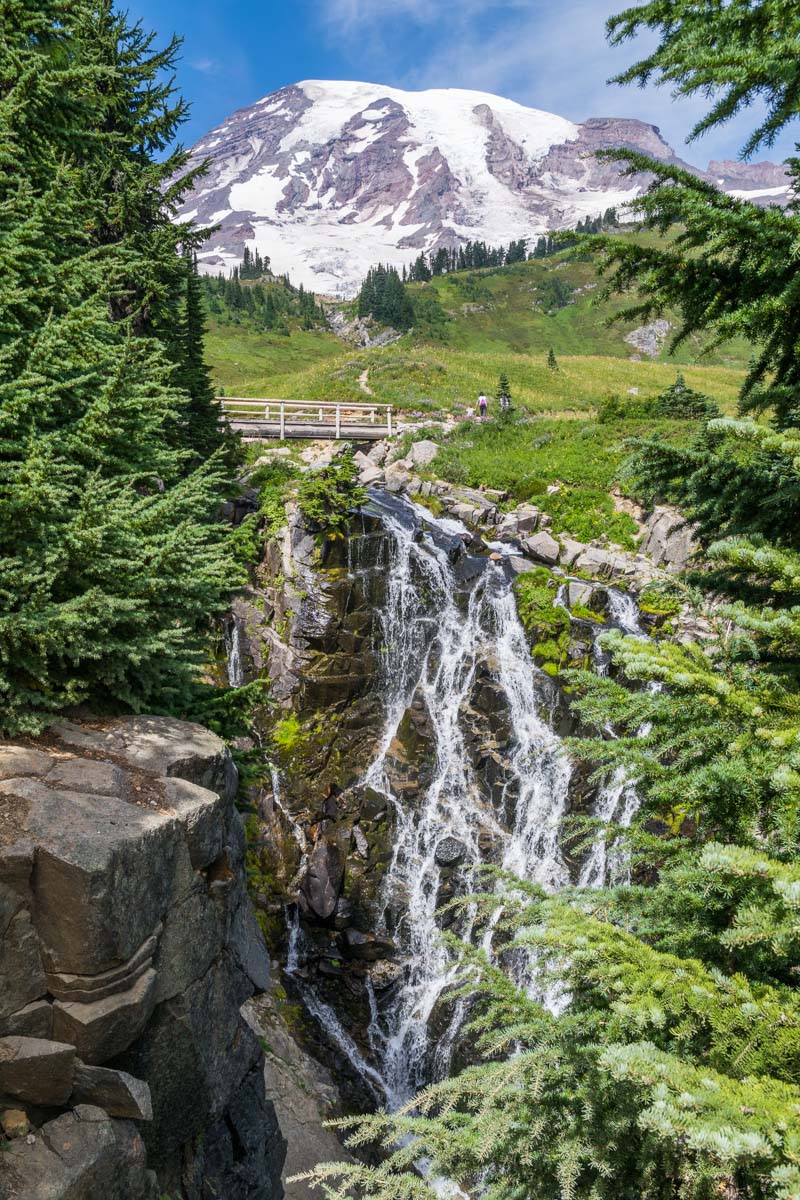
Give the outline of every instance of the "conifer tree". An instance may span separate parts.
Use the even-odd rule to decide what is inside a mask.
[[[223,602],[232,570],[224,549],[224,531],[213,519],[225,475],[219,461],[186,475],[185,451],[172,445],[166,433],[180,417],[187,397],[176,385],[164,317],[184,268],[169,235],[169,254],[156,250],[155,183],[161,171],[152,167],[153,125],[166,97],[144,83],[141,111],[119,115],[116,100],[129,95],[128,78],[143,51],[140,39],[120,43],[118,65],[108,51],[108,28],[118,20],[106,4],[43,2],[39,5],[6,5],[0,52],[0,375],[0,704],[3,731],[36,730],[62,707],[86,700],[130,705],[164,704],[195,676],[208,620]]]
[[[550,346],[547,357],[547,367],[553,371],[558,371],[558,365],[553,347]]]

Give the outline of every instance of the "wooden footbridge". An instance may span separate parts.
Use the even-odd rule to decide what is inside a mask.
[[[270,399],[256,399],[219,397],[218,401],[222,414],[234,430],[242,433],[248,440],[289,439],[322,439],[364,441],[378,441],[392,436],[396,429],[391,405],[347,402],[337,403],[299,402]]]

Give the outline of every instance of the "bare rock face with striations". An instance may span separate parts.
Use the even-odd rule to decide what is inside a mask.
[[[244,889],[244,832],[234,803],[237,773],[223,741],[199,726],[160,717],[131,717],[96,723],[60,723],[35,743],[0,745],[0,1108],[22,1113],[27,1134],[10,1141],[4,1153],[0,1192],[2,1200],[155,1200],[162,1194],[193,1200],[215,1194],[230,1200],[279,1199],[284,1145],[264,1085],[261,1045],[239,1012],[245,1001],[269,982],[266,950]]]
[[[351,296],[374,263],[408,264],[416,254],[480,239],[496,245],[574,226],[580,219],[626,203],[647,185],[648,175],[622,176],[618,164],[594,157],[596,150],[624,146],[666,162],[681,163],[656,127],[630,118],[590,118],[580,124],[485,93],[454,89],[408,92],[375,84],[307,80],[282,89],[237,112],[202,138],[190,152],[193,166],[208,159],[209,169],[188,195],[179,215],[203,225],[219,225],[199,254],[202,270],[227,270],[241,260],[245,246],[270,257],[275,272],[290,272],[294,281],[319,292]],[[732,193],[764,203],[785,203],[789,198],[788,178],[782,165],[711,162],[707,172],[687,168]]]

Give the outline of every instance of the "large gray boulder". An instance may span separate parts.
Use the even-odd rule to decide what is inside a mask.
[[[245,834],[235,805],[236,773],[226,747],[216,736],[193,724],[149,716],[88,724],[62,722],[41,746],[0,745],[0,810],[11,835],[0,846],[0,1093],[29,1106],[33,1128],[2,1161],[12,1169],[14,1200],[149,1200],[160,1192],[195,1200],[209,1193],[236,1200],[271,1198],[284,1149],[263,1086],[263,1051],[240,1015],[241,1004],[268,983],[268,957],[244,887]],[[40,1129],[43,1110],[72,1109]],[[244,1094],[252,1098],[253,1121],[249,1126],[240,1106]],[[198,1157],[197,1147],[206,1139],[214,1151]],[[139,1133],[123,1117],[141,1122]]]
[[[111,1116],[140,1120],[152,1120],[153,1113],[149,1085],[122,1071],[90,1066],[78,1061],[75,1066],[71,1104],[90,1104],[101,1108]]]
[[[682,570],[697,552],[699,548],[695,535],[697,527],[690,524],[679,510],[671,506],[662,505],[655,507],[645,526],[645,533],[641,548],[641,552],[649,556],[656,566],[662,566],[674,570]]]
[[[527,554],[536,561],[552,566],[558,562],[560,551],[559,543],[551,535],[544,531],[540,531],[527,539],[522,543]]]
[[[138,715],[116,718],[97,726],[78,725],[68,721],[58,722],[50,729],[66,746],[108,757],[111,761],[122,760],[123,764],[160,776],[178,777],[217,792],[229,801],[235,797],[237,785],[237,772],[227,748],[221,738],[202,726],[173,718]]]
[[[155,1173],[147,1168],[145,1148],[135,1125],[128,1121],[113,1120],[99,1107],[81,1104],[71,1111],[49,1121],[37,1133],[10,1142],[4,1149],[0,1195],[19,1200],[158,1200],[160,1190]]]
[[[16,1036],[0,1037],[0,1093],[15,1097],[30,1104],[51,1107],[65,1104],[72,1090],[76,1053],[74,1045],[48,1040]]]
[[[424,467],[430,465],[439,453],[440,447],[438,444],[430,440],[425,439],[412,444],[408,457],[415,467]]]
[[[302,897],[313,914],[322,920],[326,920],[333,915],[342,887],[344,875],[344,864],[341,853],[337,845],[323,834],[316,841],[310,856],[300,890]]]

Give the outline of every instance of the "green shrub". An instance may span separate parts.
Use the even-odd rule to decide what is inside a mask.
[[[366,490],[358,483],[358,467],[350,454],[318,472],[304,477],[298,489],[298,500],[302,513],[310,526],[332,538],[343,537],[352,511],[367,500]]]

